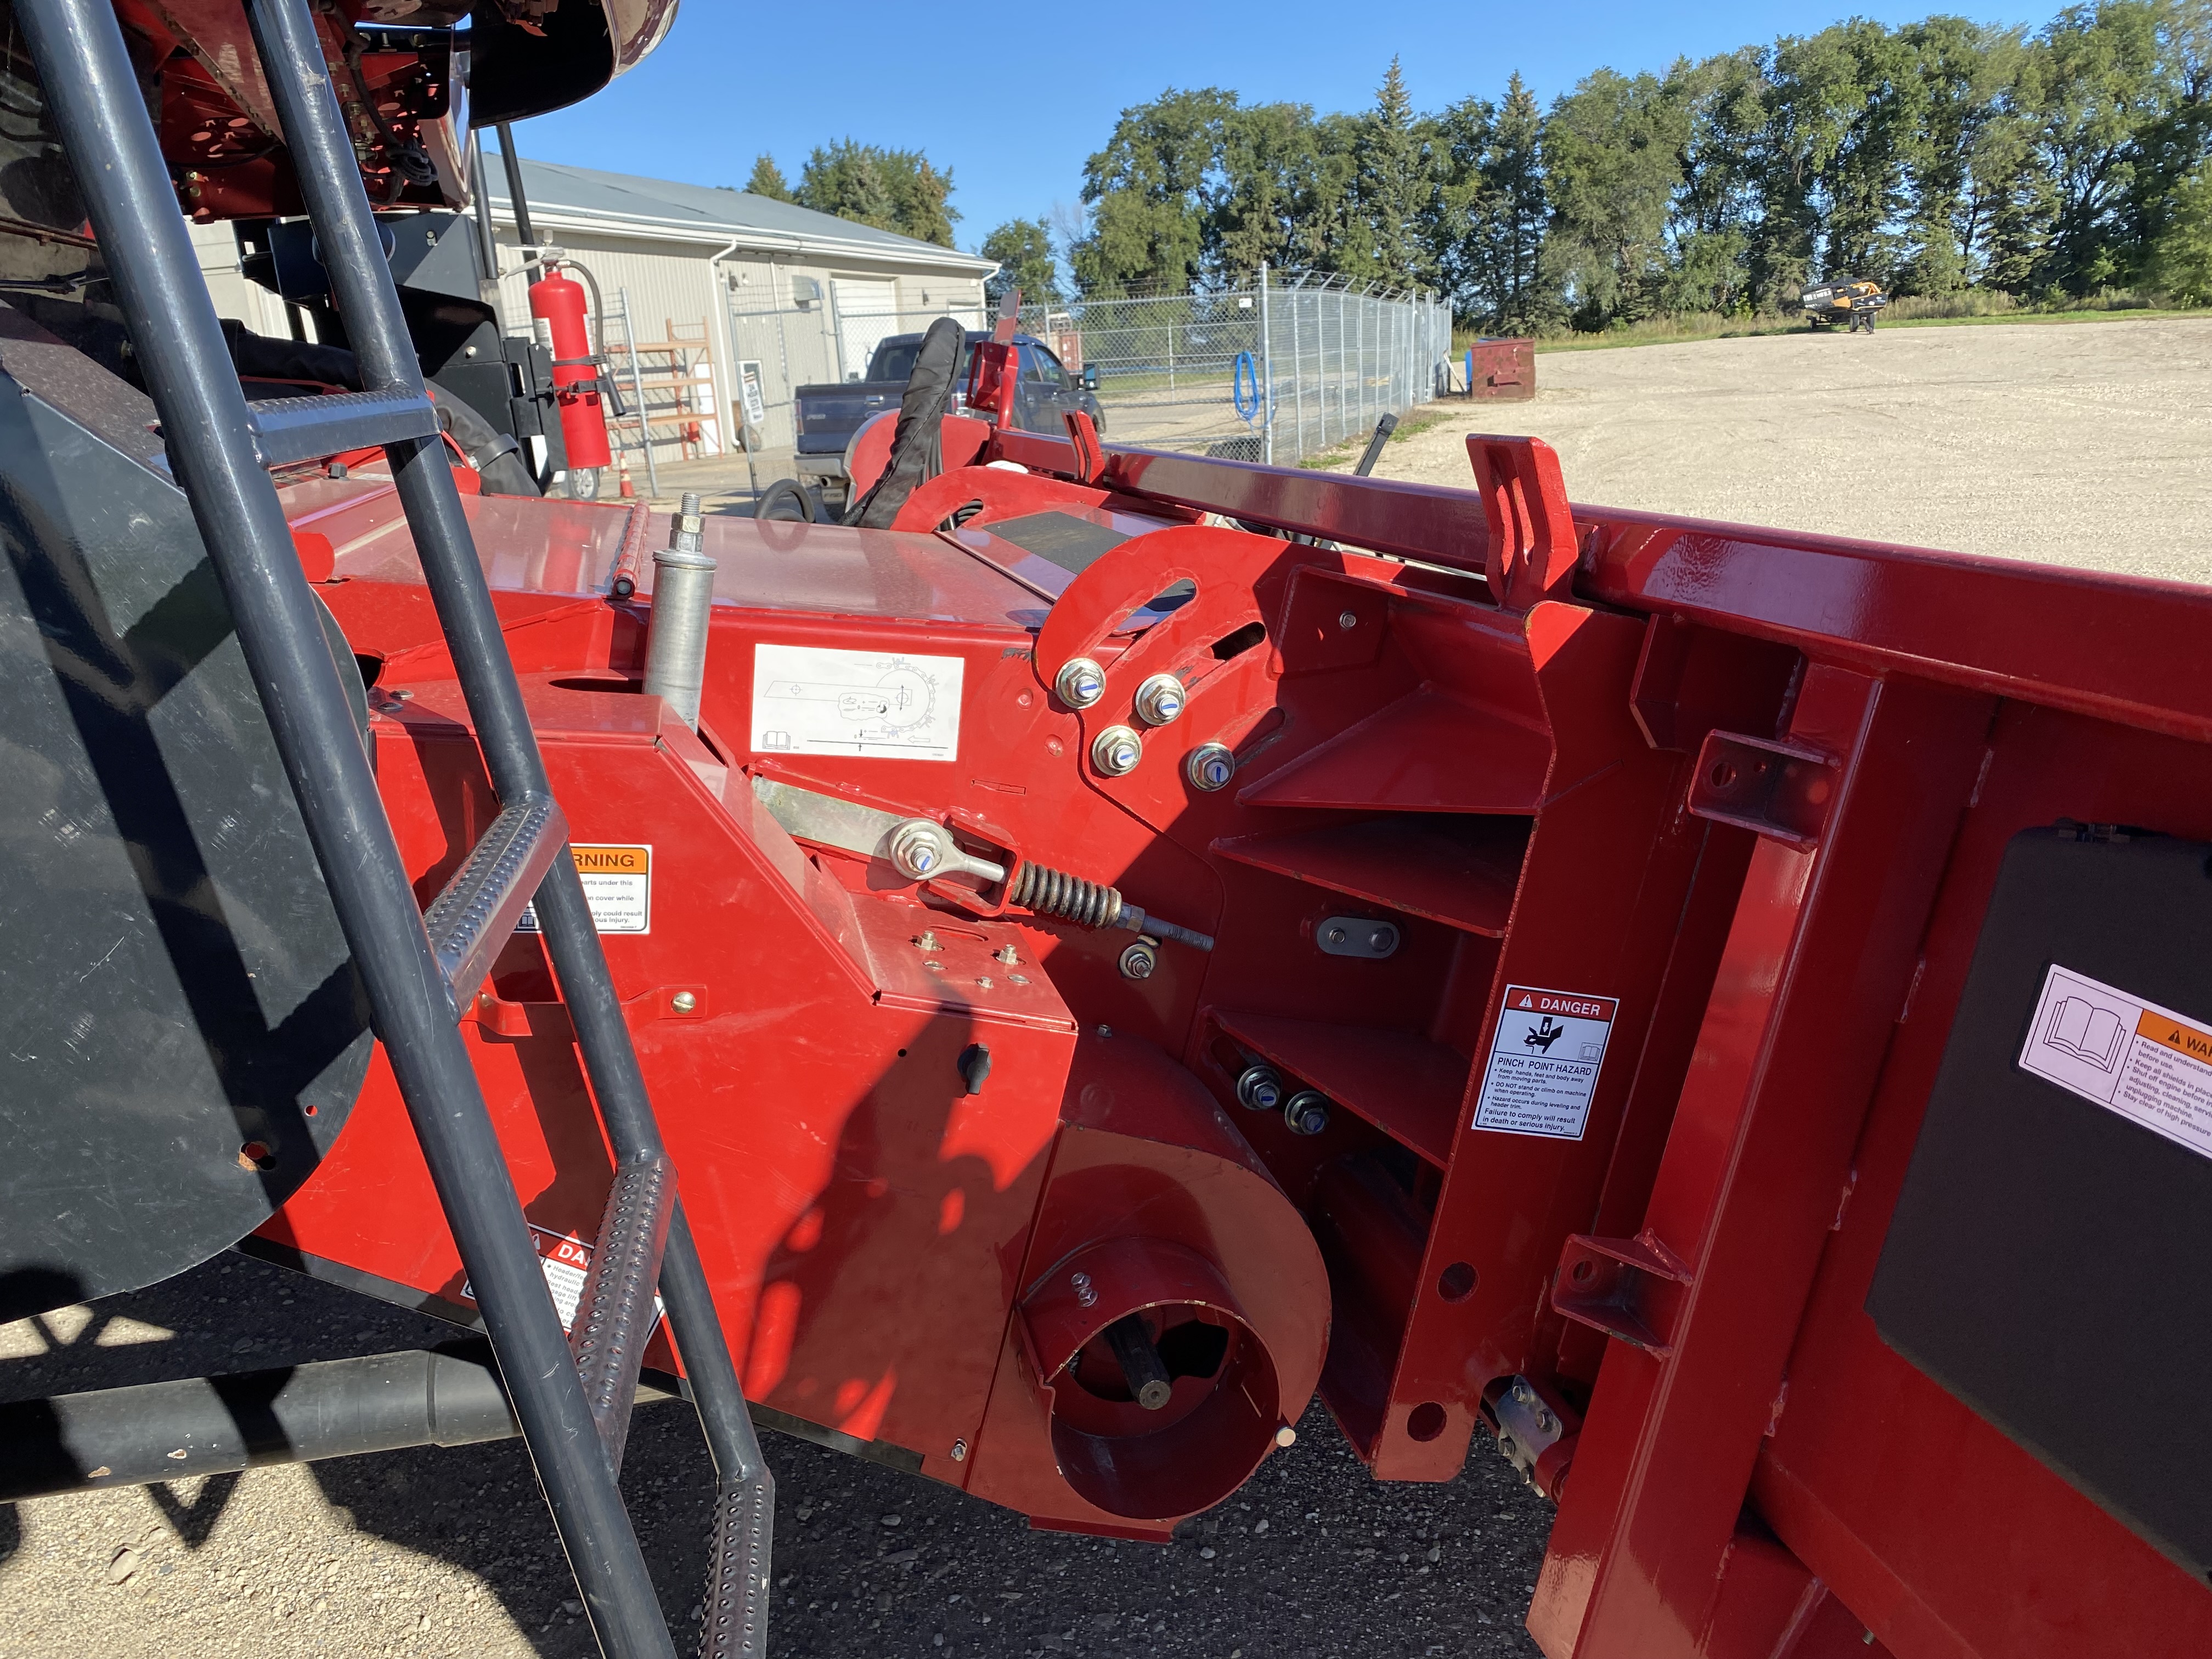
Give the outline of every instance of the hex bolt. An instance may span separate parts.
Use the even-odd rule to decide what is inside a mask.
[[[1009,942],[994,953],[994,959],[1006,965],[1018,965],[1021,961],[1016,945]]]
[[[1263,1064],[1255,1063],[1245,1069],[1237,1079],[1236,1092],[1239,1103],[1247,1109],[1273,1111],[1283,1103],[1284,1091],[1282,1079],[1273,1068]]]
[[[1097,1300],[1097,1293],[1088,1273],[1079,1271],[1072,1274],[1070,1282],[1079,1304],[1085,1308],[1094,1306]]]
[[[1342,945],[1348,936],[1346,929],[1340,926],[1328,928],[1324,937],[1329,944]]]
[[[1327,1126],[1330,1105],[1326,1097],[1316,1091],[1305,1090],[1292,1095],[1284,1106],[1285,1121],[1292,1133],[1302,1135],[1319,1134]]]
[[[917,817],[901,823],[890,832],[886,850],[890,861],[903,876],[917,880],[925,879],[948,864],[954,849],[945,830],[931,819]]]
[[[675,994],[672,999],[672,1008],[678,1013],[690,1013],[695,1011],[697,1006],[697,997],[690,991],[681,991]]]
[[[1173,673],[1154,673],[1140,684],[1133,699],[1134,713],[1149,726],[1160,726],[1172,723],[1184,710],[1187,692],[1181,680]]]
[[[913,941],[916,948],[925,952],[934,952],[941,947],[933,930],[927,929]]]
[[[1185,775],[1191,785],[1198,790],[1211,793],[1221,789],[1233,780],[1236,769],[1235,756],[1227,746],[1217,742],[1208,742],[1192,750],[1185,761]]]
[[[1357,626],[1359,619],[1356,612],[1347,610],[1340,613],[1337,622],[1340,629],[1350,630]]]
[[[1099,772],[1109,776],[1126,775],[1136,768],[1143,757],[1140,735],[1130,726],[1117,725],[1105,728],[1092,744],[1091,753],[1093,764]]]
[[[964,1462],[968,1455],[968,1445],[964,1438],[958,1438],[954,1442],[949,1454],[951,1460],[957,1462]]]
[[[1105,675],[1103,667],[1091,658],[1073,658],[1063,665],[1054,678],[1054,688],[1056,694],[1069,708],[1080,710],[1093,706],[1104,696]]]
[[[1158,965],[1157,945],[1150,939],[1141,939],[1126,948],[1120,958],[1120,971],[1125,978],[1141,981],[1151,977]]]

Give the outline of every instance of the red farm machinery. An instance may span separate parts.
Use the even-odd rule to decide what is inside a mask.
[[[1551,1659],[2058,1659],[2212,1653],[2209,1246],[2212,1230],[2212,595],[2196,588],[1571,504],[1540,441],[1476,437],[1464,490],[1103,447],[1082,416],[1050,437],[1001,422],[1012,346],[977,346],[963,416],[944,414],[961,342],[941,334],[863,456],[848,524],[763,522],[541,494],[562,419],[590,399],[574,346],[504,346],[441,250],[467,251],[467,128],[574,100],[644,54],[673,6],[545,0],[403,9],[343,1],[11,0],[0,344],[0,742],[7,752],[0,1318],[155,1284],[234,1247],[487,1337],[488,1362],[423,1352],[304,1367],[244,1396],[122,1389],[6,1407],[0,1466],[15,1498],[459,1437],[523,1436],[605,1653],[674,1652],[616,1483],[639,1378],[694,1402],[722,1481],[703,1651],[765,1655],[773,1492],[754,1419],[868,1453],[1058,1529],[1150,1540],[1237,1491],[1318,1396],[1377,1480],[1437,1482],[1502,1455],[1559,1506],[1528,1626]],[[184,216],[238,218],[272,286],[317,314],[319,341],[258,341],[217,322]]]

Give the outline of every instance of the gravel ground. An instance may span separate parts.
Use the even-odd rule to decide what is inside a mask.
[[[2208,583],[2212,572],[2212,318],[2085,323],[1887,328],[1869,335],[1796,334],[1619,349],[1542,353],[1536,361],[1539,397],[1528,403],[1443,403],[1442,423],[1387,447],[1378,476],[1460,485],[1471,477],[1463,438],[1470,431],[1535,434],[1559,450],[1571,500]]]
[[[1522,1622],[1550,1513],[1496,1454],[1480,1451],[1449,1486],[1382,1486],[1370,1480],[1318,1406],[1252,1483],[1168,1547],[1031,1533],[1022,1520],[941,1486],[769,1431],[763,1441],[779,1485],[773,1650],[780,1659],[1022,1659],[1047,1655],[1152,1656],[1158,1659],[1534,1659]],[[596,1653],[520,1442],[413,1451],[0,1506],[0,1655],[10,1659],[276,1659],[322,1654],[581,1659]],[[422,1346],[453,1330],[240,1256],[228,1256],[154,1290],[0,1328],[0,1399]],[[623,1476],[665,1608],[684,1631],[705,1577],[712,1473],[689,1409],[670,1402],[640,1410]]]
[[[1534,403],[1449,406],[1445,422],[1387,451],[1383,476],[1462,482],[1468,430],[1535,432],[1559,447],[1574,499],[2212,581],[2212,322],[1885,330],[1872,337],[1788,337],[1541,356]],[[1447,1486],[1383,1486],[1368,1480],[1318,1407],[1253,1483],[1170,1547],[1115,1546],[1042,1534],[953,1491],[772,1433],[766,1443],[780,1485],[774,1650],[780,1656],[1017,1659],[1051,1654],[1146,1655],[1164,1659],[1391,1659],[1534,1655],[1520,1624],[1541,1552],[1549,1510],[1485,1449]],[[582,1657],[593,1650],[519,1443],[356,1459],[0,1507],[0,1655],[8,1659],[248,1659],[312,1654]],[[225,1257],[164,1286],[0,1330],[0,1399],[420,1346],[450,1330],[239,1257]],[[689,1412],[663,1405],[641,1413],[624,1474],[667,1608],[682,1623],[703,1579],[710,1472]]]

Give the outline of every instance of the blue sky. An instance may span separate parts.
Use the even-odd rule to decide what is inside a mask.
[[[1174,86],[1220,85],[1249,101],[1301,100],[1322,110],[1365,107],[1394,54],[1400,56],[1416,107],[1430,111],[1470,94],[1495,98],[1516,68],[1545,102],[1600,65],[1632,72],[1824,25],[1830,16],[1726,0],[1687,9],[1601,0],[1496,5],[1401,0],[1391,5],[1282,0],[1263,4],[1117,0],[1103,6],[928,7],[854,0],[836,6],[684,0],[672,33],[645,64],[582,106],[520,125],[516,147],[528,157],[701,184],[743,186],[758,152],[771,152],[794,183],[811,149],[844,137],[893,148],[918,148],[953,173],[957,241],[969,249],[1004,219],[1075,210],[1085,157],[1103,146],[1120,111]],[[1845,7],[1834,12],[1900,22],[1942,10],[1994,21],[2043,21],[2057,5],[2023,15],[1966,3]]]

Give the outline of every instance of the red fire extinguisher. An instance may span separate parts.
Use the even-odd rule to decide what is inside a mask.
[[[596,497],[599,471],[611,464],[611,455],[600,395],[600,369],[590,347],[586,289],[556,270],[550,272],[528,290],[532,315],[545,322],[551,338],[554,383],[568,458],[571,495],[582,500]]]

